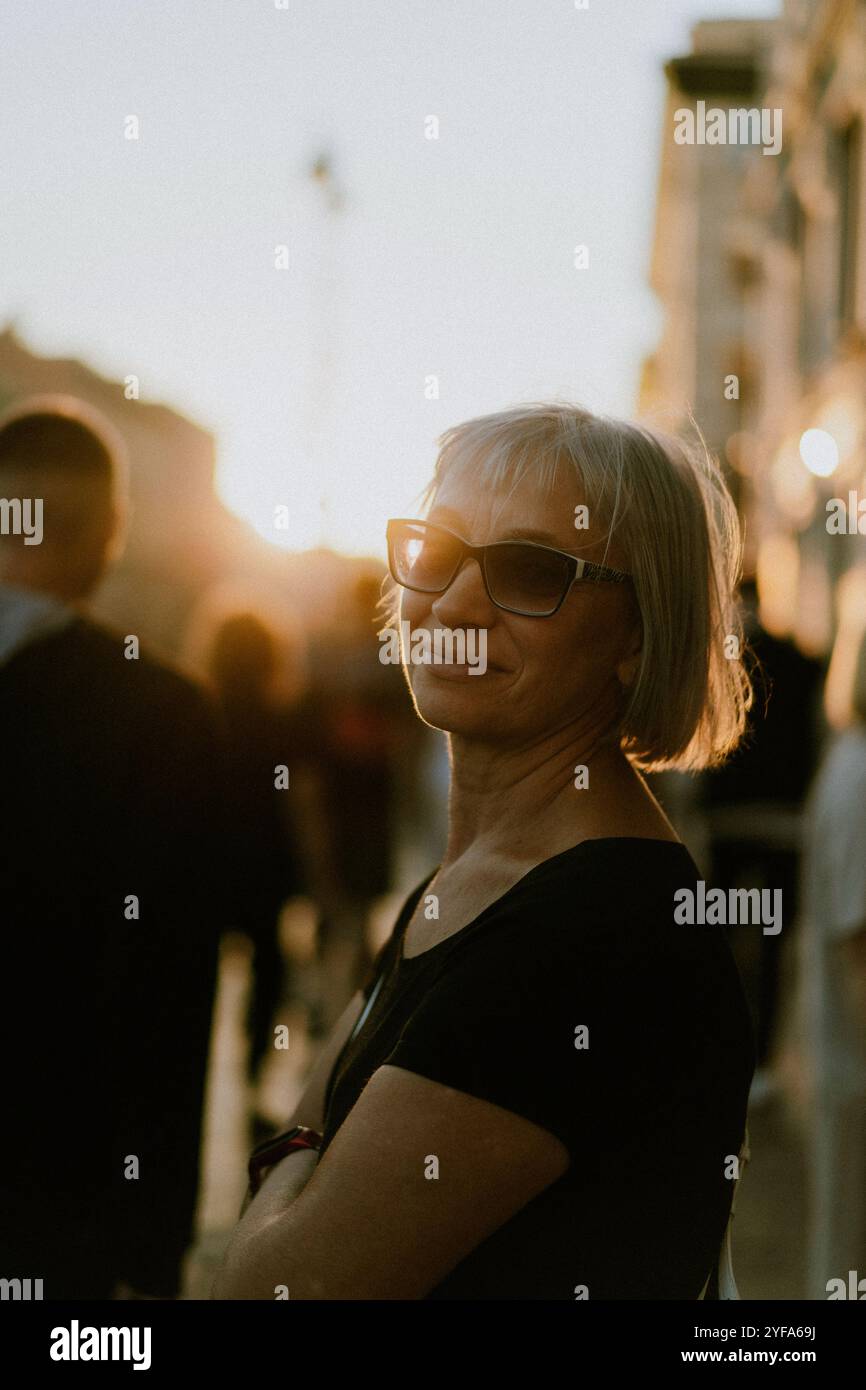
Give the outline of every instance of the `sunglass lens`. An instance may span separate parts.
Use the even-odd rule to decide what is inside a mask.
[[[392,560],[396,578],[399,582],[416,589],[436,592],[446,587],[452,577],[459,553],[459,543],[442,533],[418,526],[401,528],[394,537],[392,547]]]
[[[549,613],[556,608],[568,583],[569,565],[565,557],[530,545],[517,543],[498,545],[488,552],[487,573],[492,597],[507,607],[532,615]]]

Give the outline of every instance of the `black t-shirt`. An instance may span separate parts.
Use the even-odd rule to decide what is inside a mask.
[[[399,1066],[527,1117],[560,1138],[572,1157],[568,1170],[471,1252],[426,1297],[435,1299],[696,1299],[716,1263],[731,1205],[733,1164],[744,1135],[748,1092],[754,1068],[754,1035],[742,985],[722,926],[676,924],[674,892],[694,886],[701,875],[682,843],[630,837],[584,841],[537,866],[469,924],[413,959],[402,959],[402,936],[432,875],[409,896],[363,991],[369,1006],[334,1066],[327,1093],[323,1153],[373,1073],[384,1064]]]

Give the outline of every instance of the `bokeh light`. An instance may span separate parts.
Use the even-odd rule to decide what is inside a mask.
[[[800,458],[812,474],[823,477],[829,476],[838,468],[839,458],[839,449],[833,436],[823,429],[811,428],[802,433],[799,443]]]

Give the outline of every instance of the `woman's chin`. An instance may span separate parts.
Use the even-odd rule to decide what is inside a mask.
[[[419,717],[431,727],[462,735],[485,734],[489,737],[493,731],[493,713],[495,706],[491,701],[488,693],[491,687],[486,684],[485,676],[461,675],[454,672],[445,677],[430,672],[426,667],[413,668],[410,681],[414,704]]]

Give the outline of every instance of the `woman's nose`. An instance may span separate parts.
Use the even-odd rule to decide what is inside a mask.
[[[436,598],[431,607],[433,614],[443,626],[452,627],[463,625],[488,626],[495,609],[487,594],[479,560],[474,557],[467,555],[448,589]]]

